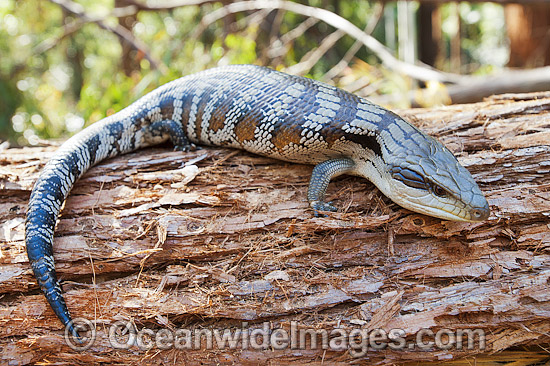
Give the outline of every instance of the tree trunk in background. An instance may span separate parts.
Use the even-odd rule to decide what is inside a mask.
[[[428,65],[432,66],[436,66],[436,62],[440,53],[441,31],[441,21],[439,11],[439,5],[428,3],[420,3],[418,11],[418,31],[419,45],[418,43],[419,60]]]
[[[461,32],[461,25],[462,23],[459,8],[459,2],[451,2],[451,12],[453,12],[455,16],[456,22],[456,28],[457,30],[455,34],[451,35],[450,46],[450,72],[460,74],[461,72],[462,58],[462,54],[461,39],[462,41]]]
[[[416,51],[417,43],[416,25],[412,3],[400,1],[397,4],[398,52],[399,58],[407,63],[414,64],[417,59]]]
[[[539,4],[511,4],[505,5],[505,14],[508,36],[510,40],[510,59],[508,65],[512,67],[537,67],[550,65],[550,3],[543,3]]]
[[[131,76],[134,71],[139,72],[141,69],[140,62],[143,56],[129,44],[123,40],[124,39],[119,38],[119,42],[121,43],[122,51],[121,60],[122,68],[126,76]],[[130,32],[132,32],[133,26],[137,20],[137,14],[131,14],[133,15],[124,16],[119,18],[119,24]],[[123,8],[128,6],[133,5],[134,2],[130,0],[115,0],[115,8]]]

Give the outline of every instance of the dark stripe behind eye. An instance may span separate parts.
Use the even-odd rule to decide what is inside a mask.
[[[392,177],[400,181],[406,185],[413,188],[428,190],[429,189],[429,185],[420,174],[412,170],[406,168],[394,167],[392,170]]]

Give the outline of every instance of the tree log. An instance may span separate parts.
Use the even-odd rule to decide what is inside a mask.
[[[455,104],[476,102],[495,94],[537,92],[548,91],[550,88],[550,66],[533,69],[505,71],[499,74],[470,79],[469,81],[448,86],[447,91],[452,102]]]
[[[58,363],[70,364],[111,363],[255,364],[260,363],[392,364],[463,359],[466,365],[485,359],[502,362],[519,358],[541,362],[549,357],[543,345],[550,341],[550,93],[498,96],[476,104],[401,111],[402,115],[447,145],[474,176],[486,194],[492,210],[489,220],[481,223],[450,222],[412,213],[392,203],[363,178],[342,176],[330,185],[328,195],[341,210],[326,217],[314,217],[306,202],[306,189],[312,167],[282,162],[234,150],[207,148],[187,153],[173,152],[168,145],[147,149],[106,161],[90,170],[75,185],[58,222],[54,249],[57,269],[72,316],[86,318],[97,324],[96,340],[87,351],[75,351],[64,342],[64,330],[37,287],[28,264],[24,244],[24,218],[30,191],[40,170],[56,147],[13,148],[0,152],[0,350],[1,364]],[[108,332],[116,321],[130,321],[139,332],[138,342],[127,349],[114,348]],[[163,334],[204,335],[194,344],[149,342],[147,336],[162,329]],[[209,346],[207,332],[219,335],[225,331],[243,335],[236,347]],[[471,348],[451,342],[461,332],[478,332]],[[291,336],[296,343],[273,342],[273,334]],[[245,330],[268,333],[268,346]],[[330,343],[313,343],[314,330],[321,338],[326,330]],[[393,329],[405,345],[382,336]]]

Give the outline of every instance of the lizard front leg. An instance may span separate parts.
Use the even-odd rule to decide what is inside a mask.
[[[335,211],[338,209],[329,202],[324,202],[325,194],[330,181],[334,177],[351,172],[354,168],[355,164],[353,160],[349,158],[339,158],[325,161],[315,166],[313,170],[308,189],[307,198],[310,205],[314,212],[315,216],[319,216],[319,211]]]

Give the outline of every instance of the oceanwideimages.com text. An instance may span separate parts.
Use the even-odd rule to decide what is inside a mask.
[[[429,329],[421,329],[413,335],[407,335],[404,329],[392,329],[334,328],[330,329],[305,326],[293,320],[287,328],[273,328],[270,322],[251,325],[243,321],[240,328],[203,328],[151,329],[146,327],[139,329],[131,322],[117,321],[108,327],[108,340],[113,349],[128,349],[137,348],[145,351],[154,349],[163,350],[176,349],[180,350],[215,349],[293,350],[318,349],[337,351],[349,351],[353,357],[362,357],[370,350],[383,350],[388,348],[394,350],[417,350],[421,351],[440,350],[484,350],[486,345],[485,334],[482,329],[464,329],[452,330],[443,328],[436,331]],[[65,337],[67,344],[76,350],[86,350],[93,346],[97,336],[96,329],[92,322],[86,319],[79,318],[74,320],[75,327],[80,333],[84,332],[88,335],[77,340],[66,330]]]

